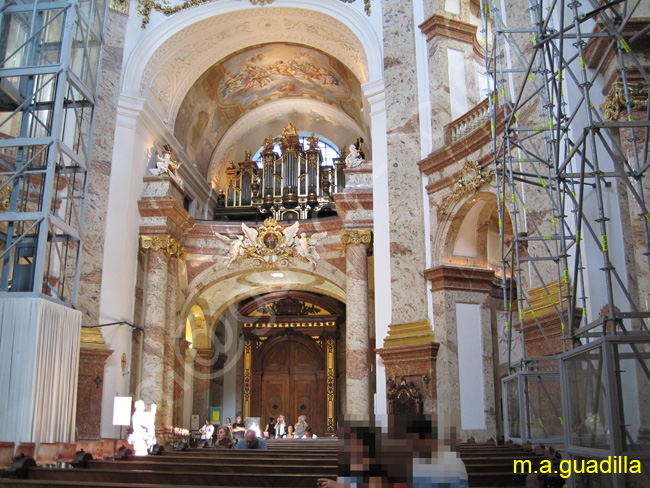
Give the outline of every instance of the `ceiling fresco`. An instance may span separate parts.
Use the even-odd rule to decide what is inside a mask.
[[[208,69],[189,90],[184,99],[176,119],[175,135],[204,178],[209,179],[208,171],[211,158],[215,148],[230,126],[247,111],[273,100],[290,97],[317,100],[333,105],[351,117],[364,127],[361,109],[362,105],[362,94],[359,82],[349,69],[337,60],[319,51],[304,46],[275,43],[258,46],[235,54]],[[259,135],[259,145],[269,134],[264,132]],[[309,132],[308,126],[300,128]]]

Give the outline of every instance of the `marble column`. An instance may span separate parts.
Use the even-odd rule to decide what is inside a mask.
[[[167,285],[165,335],[164,349],[163,380],[163,395],[164,401],[161,409],[160,422],[163,427],[172,427],[173,421],[173,413],[175,405],[174,396],[176,343],[176,339],[185,329],[177,331],[177,316],[176,296],[178,288],[178,260],[171,259],[169,265],[169,271]]]
[[[165,344],[165,328],[167,312],[167,289],[169,262],[169,256],[164,249],[149,251],[145,259],[148,259],[144,300],[146,309],[144,315],[144,341],[141,368],[141,377],[140,394],[141,398],[146,404],[155,403],[161,407],[163,402],[163,379]]]
[[[347,293],[346,320],[346,414],[369,414],[371,410],[370,385],[371,372],[369,328],[368,317],[368,260],[367,256],[372,240],[372,233],[369,229],[344,231],[341,238],[346,254]]]

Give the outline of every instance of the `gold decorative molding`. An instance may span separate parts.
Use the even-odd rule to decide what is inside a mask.
[[[342,232],[341,237],[341,241],[343,245],[345,254],[347,253],[347,249],[349,245],[365,245],[369,256],[372,252],[372,248],[373,238],[372,230],[368,229],[363,230],[346,230]]]
[[[11,190],[10,185],[2,186],[5,185],[6,179],[2,179],[0,182],[0,212],[4,212],[10,209]]]
[[[84,348],[106,349],[106,343],[99,329],[95,327],[81,327],[80,346]]]
[[[155,0],[138,0],[138,4],[136,8],[139,17],[143,18],[141,26],[144,30],[150,20],[151,11],[154,10],[162,13],[167,16],[171,15],[180,11],[212,1],[213,0],[186,0],[179,4],[170,6],[168,2],[164,1],[162,3]],[[257,5],[262,6],[273,3],[276,0],[249,0],[252,5]],[[364,0],[364,9],[368,17],[371,13],[371,0]],[[129,0],[113,0],[113,4],[117,4],[115,8],[125,5],[128,9]],[[344,3],[353,3],[357,0],[339,0]]]
[[[332,433],[336,432],[336,421],[335,417],[336,411],[336,339],[332,337],[327,337],[326,342],[327,349],[326,354],[327,370],[326,368],[327,380],[327,433]]]
[[[609,94],[606,96],[606,100],[600,107],[604,114],[605,119],[611,122],[617,121],[621,113],[627,109],[627,101],[623,83],[619,82],[614,82]],[[630,96],[630,100],[632,104],[632,110],[643,110],[647,109],[648,94],[649,90],[645,83],[634,83],[628,85]]]
[[[432,343],[435,342],[435,335],[431,327],[431,323],[428,318],[423,320],[398,324],[390,324],[388,334],[384,341],[384,348],[411,345]]]
[[[466,160],[465,164],[460,173],[457,179],[456,184],[452,192],[444,201],[442,208],[442,214],[448,214],[454,204],[458,202],[465,195],[470,192],[476,192],[483,186],[493,180],[494,176],[494,170],[484,171],[478,162],[474,162]]]
[[[187,253],[185,248],[182,245],[169,235],[156,235],[152,236],[140,236],[140,248],[146,252],[150,250],[157,251],[162,249],[166,251],[171,258],[176,258],[180,261],[184,261]]]
[[[244,347],[244,367],[243,390],[243,414],[244,418],[250,416],[251,406],[251,396],[252,378],[251,374],[252,368],[252,345],[253,341],[249,338],[246,337]]]

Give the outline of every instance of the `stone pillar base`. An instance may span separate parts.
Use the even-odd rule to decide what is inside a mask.
[[[115,351],[106,349],[101,349],[94,347],[81,347],[80,352],[76,420],[78,439],[83,440],[99,439],[101,435],[101,415],[103,391],[104,371],[106,360]]]
[[[437,412],[436,358],[440,344],[433,342],[424,342],[426,343],[386,347],[382,349],[377,349],[376,353],[380,355],[384,362],[388,381],[387,390],[387,402],[390,414],[390,403],[401,400],[391,398],[391,386],[394,382],[393,392],[397,391],[402,383],[408,386],[413,383],[410,389],[421,398],[421,413],[433,414]]]

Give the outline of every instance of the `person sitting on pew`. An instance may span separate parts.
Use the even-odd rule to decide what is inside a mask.
[[[287,430],[286,438],[295,438],[296,436],[294,434],[295,429],[294,428],[292,425],[288,425]]]
[[[275,437],[275,432],[274,417],[269,417],[269,422],[266,427],[263,433],[265,438],[271,438]]]
[[[253,430],[250,429],[245,432],[243,439],[240,439],[234,449],[249,449],[266,450],[267,448],[265,440],[261,438],[257,438]]]
[[[217,438],[216,442],[214,446],[217,449],[231,449],[235,444],[234,438],[230,429],[224,426],[220,426],[217,430],[216,434]]]
[[[208,447],[212,446],[212,438],[214,431],[214,426],[212,426],[209,418],[205,418],[205,425],[201,427],[200,431],[201,435],[201,438],[199,442],[197,447],[201,448]]]
[[[312,439],[316,439],[317,437],[317,435],[313,434],[313,430],[311,426],[308,426],[305,430],[305,434],[303,437],[303,438]]]

